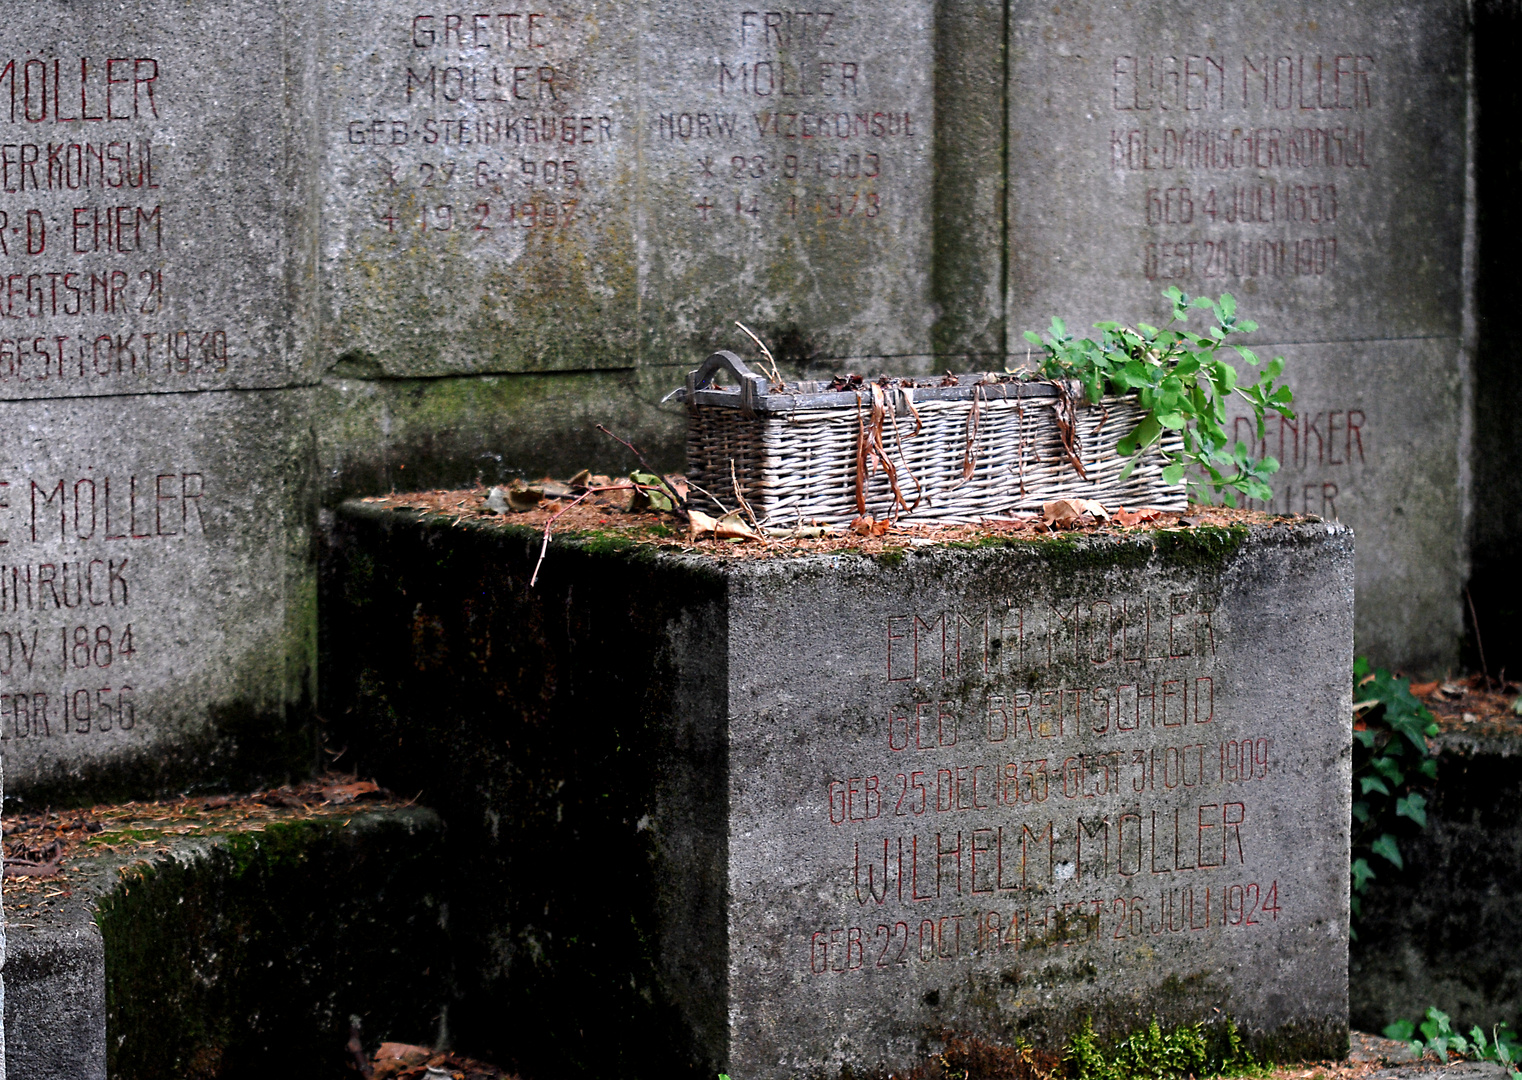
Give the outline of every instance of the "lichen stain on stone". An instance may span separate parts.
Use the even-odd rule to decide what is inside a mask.
[[[335,293],[341,309],[328,345],[354,365],[371,362],[392,376],[630,366],[634,350],[635,272],[632,234],[619,213],[580,218],[568,226],[523,228],[504,219],[482,234],[476,204],[486,201],[494,214],[510,200],[494,194],[487,201],[471,196],[454,207],[450,230],[418,230],[417,221],[436,218],[437,208],[421,204],[414,195],[400,196],[392,207],[398,233],[367,235],[352,243]],[[507,250],[477,237],[509,231],[517,233]],[[560,205],[575,196],[553,196]]]

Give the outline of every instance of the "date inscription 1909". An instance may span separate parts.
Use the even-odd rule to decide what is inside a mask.
[[[1178,933],[1216,934],[1270,926],[1281,917],[1281,882],[1261,874],[1263,814],[1257,809],[1282,765],[1272,734],[1221,728],[1214,667],[1224,628],[1212,592],[1190,590],[1092,597],[891,615],[883,628],[881,677],[906,699],[888,708],[872,741],[859,747],[866,760],[825,777],[819,789],[820,823],[842,848],[842,898],[849,910],[870,910],[805,934],[800,955],[811,975],[845,974],[1095,942]]]

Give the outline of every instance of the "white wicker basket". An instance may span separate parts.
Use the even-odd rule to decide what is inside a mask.
[[[1128,478],[1119,479],[1126,460],[1115,453],[1115,442],[1138,423],[1143,414],[1132,397],[1106,397],[1097,407],[1085,404],[1079,386],[1005,375],[974,374],[939,380],[884,379],[840,392],[823,383],[803,383],[775,392],[735,354],[720,350],[709,357],[676,395],[688,405],[688,478],[733,509],[736,485],[758,518],[768,524],[792,524],[800,520],[847,524],[861,514],[910,522],[962,523],[1040,511],[1043,502],[1070,497],[1093,499],[1113,510],[1116,506],[1184,509],[1186,487],[1162,482],[1163,457],[1154,448],[1143,454]],[[1163,446],[1182,449],[1179,433],[1165,432]],[[727,372],[731,386],[713,385]],[[711,504],[695,489],[697,505]]]

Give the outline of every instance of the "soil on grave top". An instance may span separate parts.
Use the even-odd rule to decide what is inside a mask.
[[[1522,716],[1516,711],[1522,701],[1522,683],[1477,674],[1423,682],[1412,681],[1411,691],[1433,714],[1440,728],[1445,732],[1490,736],[1517,736],[1522,733]]]
[[[147,857],[168,852],[168,844],[178,838],[260,832],[272,824],[322,818],[347,818],[361,810],[411,805],[373,782],[352,776],[330,773],[307,782],[245,795],[206,795],[154,801],[139,801],[36,813],[7,814],[3,820],[4,906],[13,921],[36,907],[48,907],[53,899],[68,899],[78,878],[77,861],[104,854]]]
[[[362,499],[363,504],[399,510],[411,510],[459,524],[468,523],[490,527],[527,527],[554,535],[586,533],[618,536],[632,541],[723,559],[757,559],[790,555],[850,553],[873,556],[921,545],[1064,534],[1136,535],[1166,530],[1276,523],[1288,520],[1321,520],[1313,516],[1279,515],[1259,511],[1195,505],[1183,512],[1155,511],[1156,516],[1128,527],[1115,522],[1085,524],[1067,529],[1048,529],[1039,516],[988,520],[976,524],[948,525],[921,523],[891,524],[879,535],[861,535],[843,528],[821,537],[784,537],[761,540],[690,539],[686,523],[672,513],[630,509],[630,489],[622,488],[590,494],[578,503],[575,495],[545,499],[531,509],[499,515],[485,506],[490,489],[477,484],[474,488],[401,493]]]

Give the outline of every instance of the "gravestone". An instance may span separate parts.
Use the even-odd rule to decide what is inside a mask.
[[[980,347],[982,326],[936,344],[933,153],[936,143],[936,26],[931,4],[846,6],[829,12],[773,11],[683,3],[632,8],[600,2],[472,13],[388,4],[331,4],[331,49],[324,82],[324,343],[349,373],[393,376],[625,368],[640,364],[682,364],[715,341],[732,342],[735,318],[754,323],[789,360],[894,357],[903,364]],[[969,220],[991,194],[966,180],[962,210],[943,231],[985,229]],[[974,261],[972,244],[940,262]],[[977,256],[998,266],[996,245],[986,243]]]
[[[1352,543],[1344,527],[1309,523],[897,552],[725,560],[622,549],[601,536],[555,541],[530,590],[542,539],[533,529],[497,528],[349,503],[338,514],[339,567],[325,614],[335,646],[325,674],[336,738],[388,787],[437,791],[468,893],[452,903],[452,926],[471,973],[451,1022],[459,1037],[505,1051],[498,1017],[512,1014],[547,1056],[572,1043],[587,1007],[609,1018],[608,1045],[578,1050],[578,1068],[653,1075],[676,1065],[760,1078],[913,1067],[943,1031],[1058,1048],[1087,1018],[1112,1037],[1144,1025],[1234,1016],[1255,1043],[1284,1059],[1336,1057],[1346,1051]],[[665,1058],[617,1059],[621,1048],[655,1040]]]
[[[0,61],[0,190],[0,255],[7,267],[0,311],[0,445],[0,736],[14,797],[93,798],[248,779],[306,765],[312,740],[302,720],[315,634],[309,543],[312,502],[311,349],[312,267],[315,256],[314,149],[300,121],[314,93],[312,43],[288,4],[182,6],[148,0],[125,7],[101,3],[12,5]]]
[[[1025,360],[1017,331],[1044,328],[1054,314],[1079,331],[1098,319],[1163,321],[1169,285],[1193,294],[1231,292],[1262,329],[1251,339],[1260,353],[1285,355],[1299,418],[1274,422],[1260,441],[1244,417],[1234,419],[1236,436],[1281,460],[1270,509],[1346,520],[1360,533],[1359,650],[1402,663],[1436,668],[1456,661],[1465,560],[1469,358],[1465,342],[1466,42],[1463,4],[1399,2],[1282,7],[1161,2],[1127,5],[1084,1],[1060,6],[1017,4],[1011,18],[1009,322],[1015,362]]]

